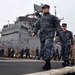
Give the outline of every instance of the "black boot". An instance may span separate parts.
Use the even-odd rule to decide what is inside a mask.
[[[66,66],[69,66],[70,62],[69,64],[69,60],[66,62]]]
[[[71,62],[71,66],[75,65],[73,64],[75,63]]]
[[[65,60],[62,64],[63,67],[66,67],[66,62]]]
[[[74,63],[74,59],[71,60],[71,64],[73,67]]]
[[[50,60],[46,60],[46,62],[44,66],[41,68],[47,70],[51,69],[51,67]]]

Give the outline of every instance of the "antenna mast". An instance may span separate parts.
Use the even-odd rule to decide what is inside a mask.
[[[55,17],[57,15],[56,8],[56,6],[54,6],[55,10]]]

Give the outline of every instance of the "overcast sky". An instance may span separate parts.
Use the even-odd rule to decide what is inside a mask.
[[[61,23],[66,22],[68,25],[68,29],[72,31],[73,31],[74,35],[75,33],[75,20],[74,22],[75,18],[75,7],[74,9],[75,5],[75,0],[0,0],[0,31],[3,27],[3,26],[7,24],[9,19],[10,24],[11,23],[13,23],[16,19],[17,17],[26,15],[28,13],[33,13],[34,11],[33,4],[36,4],[41,5],[41,3],[45,4],[49,4],[51,8],[50,11],[53,15],[54,13],[54,6],[57,6],[57,16],[60,18],[64,17],[64,20],[60,23],[63,24]]]

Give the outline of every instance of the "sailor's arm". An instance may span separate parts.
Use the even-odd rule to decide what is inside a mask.
[[[59,36],[60,35],[62,31],[62,29],[60,25],[60,22],[58,18],[54,16],[53,19],[53,24],[55,28],[56,32],[56,34],[57,32]]]
[[[40,21],[39,19],[36,23],[32,33],[32,36],[35,36],[40,28]]]
[[[73,46],[74,45],[74,41],[73,34],[72,32],[70,33],[71,37],[71,45]]]

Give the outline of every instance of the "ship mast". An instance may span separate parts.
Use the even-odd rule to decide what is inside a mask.
[[[57,14],[56,9],[56,6],[54,6],[55,12],[54,11],[56,17]]]
[[[54,12],[55,16],[57,16],[56,6],[54,6],[55,11]],[[61,20],[64,20],[64,17],[59,19],[61,23]]]

